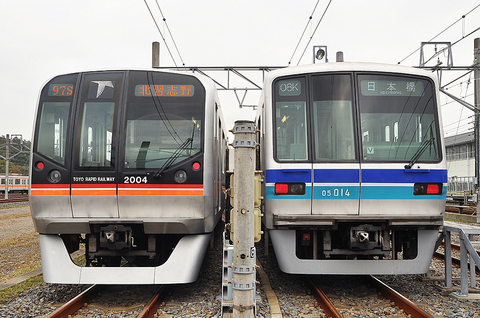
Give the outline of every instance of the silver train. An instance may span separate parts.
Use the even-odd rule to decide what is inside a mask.
[[[29,189],[29,180],[28,176],[16,175],[17,174],[12,174],[8,176],[8,193],[11,194],[15,193],[20,194],[27,194]],[[1,174],[0,177],[0,194],[5,194],[6,188],[6,178],[5,174]]]
[[[447,170],[440,111],[437,80],[430,72],[398,66],[361,63],[327,63],[306,66],[292,67],[270,72],[266,77],[256,119],[260,145],[260,168],[265,175],[263,222],[271,239],[280,268],[286,273],[313,274],[407,274],[427,272],[439,230],[443,223],[447,181]]]
[[[30,203],[35,229],[39,232],[44,280],[49,283],[102,284],[161,284],[188,283],[196,280],[212,233],[222,214],[224,207],[225,166],[226,132],[214,82],[203,76],[170,71],[146,70],[119,70],[83,72],[61,75],[50,80],[41,90],[35,124],[31,160],[31,180]],[[78,265],[71,259],[80,254],[85,254],[84,265]]]

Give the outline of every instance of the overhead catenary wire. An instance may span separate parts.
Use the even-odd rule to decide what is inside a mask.
[[[474,7],[474,8],[454,22],[446,28],[429,40],[428,42],[431,42],[439,36],[445,32],[456,24],[460,21],[462,21],[468,15],[479,7],[480,7],[480,4]],[[407,59],[417,52],[422,48],[420,47],[419,47],[411,53],[405,57],[405,58],[398,62],[398,64],[400,64]],[[463,38],[467,37],[465,36],[461,37]]]
[[[306,31],[308,27],[308,26],[311,22],[313,16],[320,1],[321,0],[317,0],[317,2],[306,24],[301,36],[290,59],[288,63],[288,65],[290,65],[297,50]]]
[[[304,50],[297,64],[298,66],[309,45],[319,26],[323,19],[328,9],[329,8],[332,1],[333,0],[330,0],[321,17],[315,29],[310,37],[310,38],[307,44],[306,45]]]
[[[167,43],[165,38],[162,33],[158,24],[149,6],[146,0],[144,0],[145,5],[146,5],[149,12],[154,22],[161,37],[164,42],[172,60],[174,64],[176,69],[179,70],[179,69],[175,61],[175,59]]]
[[[179,50],[172,34],[169,27],[166,19],[159,5],[158,0],[156,0],[156,3],[161,15],[164,22],[168,31],[174,45],[178,55],[182,63],[182,67],[183,65],[185,68],[185,64]]]

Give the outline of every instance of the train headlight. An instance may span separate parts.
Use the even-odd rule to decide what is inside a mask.
[[[178,170],[175,172],[174,179],[177,183],[184,183],[187,179],[187,173],[183,170]]]
[[[56,183],[60,182],[62,176],[60,171],[56,170],[49,171],[47,179],[52,183]]]

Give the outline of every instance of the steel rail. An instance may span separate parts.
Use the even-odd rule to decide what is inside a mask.
[[[317,301],[317,302],[324,312],[327,317],[338,318],[343,318],[343,316],[337,309],[330,300],[325,294],[310,278],[306,278],[306,281],[310,286],[314,292],[314,296]]]
[[[372,276],[366,276],[365,278],[367,282],[374,286],[375,288],[385,296],[392,301],[406,313],[414,318],[433,318],[434,316],[424,310],[411,301],[388,286],[382,282],[378,279]]]
[[[92,285],[87,289],[80,294],[57,309],[49,315],[45,316],[47,318],[65,318],[73,314],[81,308],[92,299],[97,292],[101,289],[101,285]]]
[[[166,285],[162,285],[140,313],[137,317],[138,318],[153,318],[161,304],[164,298],[163,296],[165,295],[167,289]]]

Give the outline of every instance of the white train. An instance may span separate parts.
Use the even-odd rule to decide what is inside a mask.
[[[362,63],[326,63],[287,68],[270,72],[266,77],[256,119],[259,141],[262,145],[260,154],[261,168],[265,174],[264,224],[272,241],[280,268],[287,273],[316,274],[398,274],[427,272],[439,230],[443,223],[447,178],[447,170],[437,80],[431,72],[399,66]]]
[[[225,166],[226,132],[214,82],[204,76],[170,71],[146,70],[120,70],[83,72],[61,75],[50,80],[41,90],[35,125],[31,161],[31,189],[30,202],[35,228],[39,232],[44,280],[51,283],[110,284],[163,284],[188,283],[196,280],[211,235],[222,214],[224,207]],[[85,249],[86,264],[81,266],[72,262],[71,255],[83,245]]]

